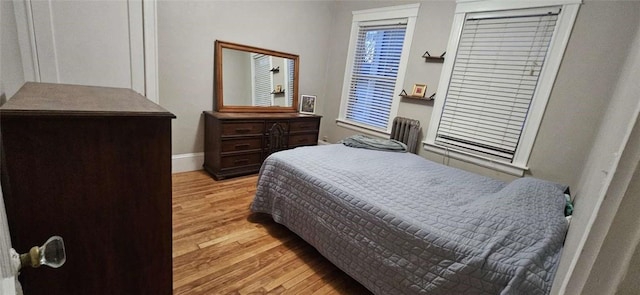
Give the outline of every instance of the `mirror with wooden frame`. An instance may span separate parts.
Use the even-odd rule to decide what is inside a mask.
[[[217,112],[296,112],[298,108],[298,85],[299,59],[298,55],[216,40],[215,45],[214,74],[215,104]]]

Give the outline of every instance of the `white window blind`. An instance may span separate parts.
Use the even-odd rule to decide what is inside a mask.
[[[285,59],[287,71],[286,70],[287,76],[286,75],[287,82],[286,80],[287,86],[286,92],[287,98],[287,106],[292,106],[293,104],[293,100],[294,78],[294,60],[290,59]]]
[[[272,106],[272,83],[271,60],[270,56],[261,54],[253,54],[253,67],[254,71],[253,76],[254,81],[253,82],[254,86],[253,93],[253,102],[254,106]]]
[[[468,14],[464,22],[452,73],[436,135],[435,142],[441,145],[459,148],[474,153],[511,162],[516,152],[538,81],[556,25],[559,7],[551,8],[524,10],[509,14]]]
[[[386,130],[395,90],[397,78],[406,30],[406,20],[387,20],[389,21],[364,22],[360,24],[356,44],[353,67],[349,88],[345,119],[376,128]]]

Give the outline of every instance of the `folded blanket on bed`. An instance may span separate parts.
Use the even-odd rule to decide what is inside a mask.
[[[387,139],[375,138],[363,135],[355,135],[346,138],[338,142],[350,147],[385,151],[402,152],[406,152],[407,148],[406,144],[396,140],[391,139]]]

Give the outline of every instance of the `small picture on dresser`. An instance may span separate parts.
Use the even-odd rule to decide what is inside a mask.
[[[300,113],[313,114],[315,114],[316,98],[316,96],[312,95],[301,95],[301,101],[300,105],[301,105],[300,109]]]

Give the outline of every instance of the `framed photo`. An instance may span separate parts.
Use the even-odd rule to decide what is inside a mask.
[[[411,96],[413,96],[424,97],[426,92],[427,86],[426,84],[414,84]]]
[[[301,95],[300,109],[300,113],[313,114],[315,113],[316,100],[316,96],[312,95]]]

